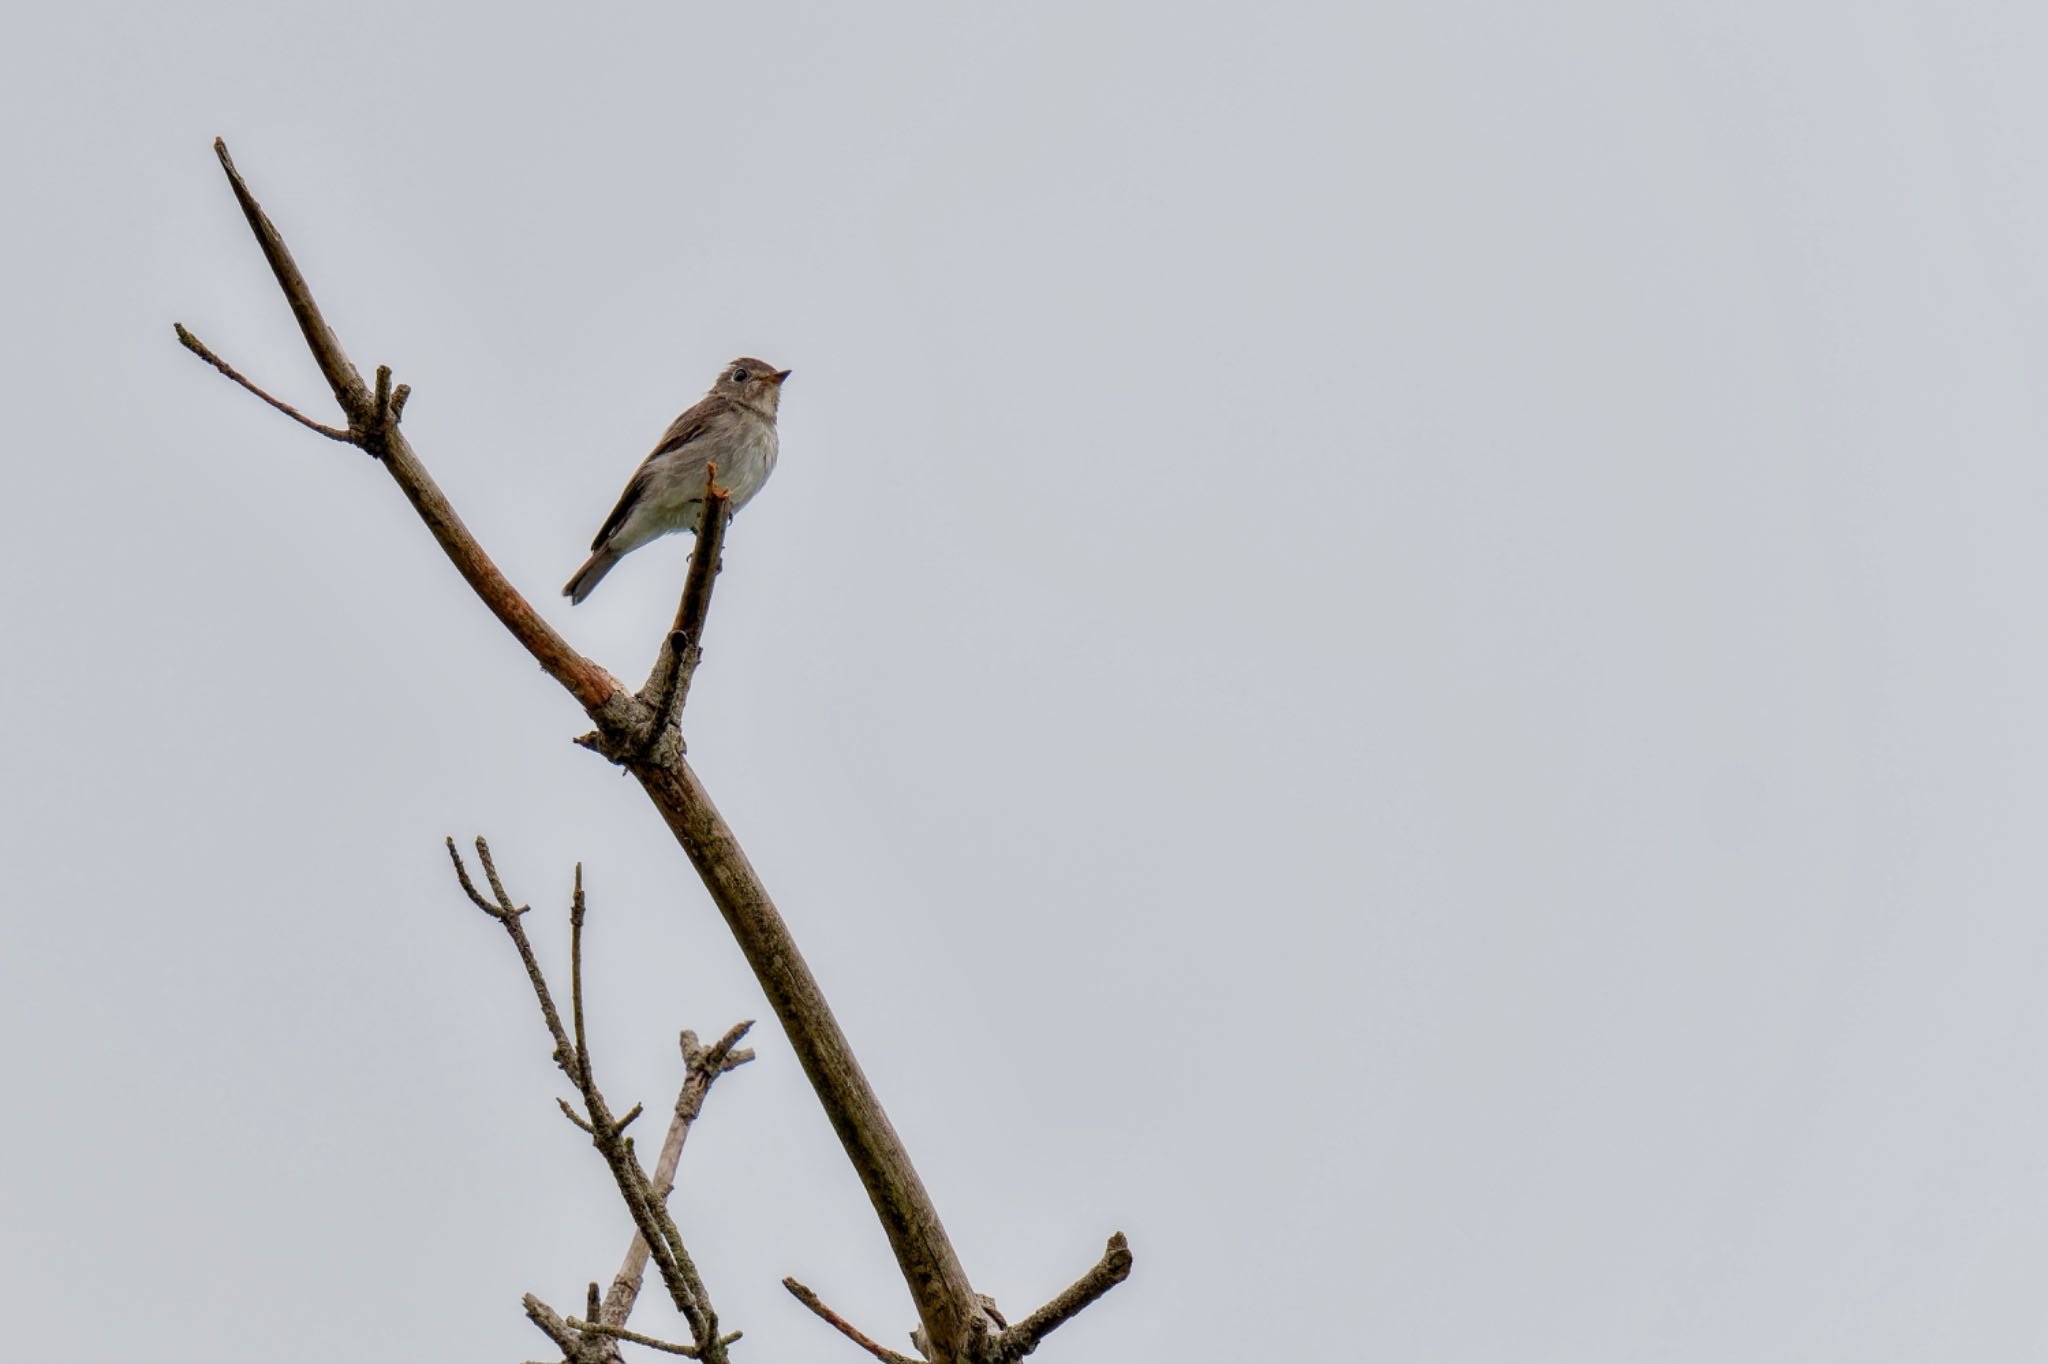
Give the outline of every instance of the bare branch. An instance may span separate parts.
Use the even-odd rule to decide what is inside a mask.
[[[1003,1361],[1017,1360],[1032,1352],[1044,1337],[1071,1319],[1129,1276],[1133,1261],[1125,1236],[1119,1231],[1110,1237],[1103,1257],[1094,1267],[1043,1307],[998,1336],[995,1347],[996,1359]]]
[[[722,566],[722,546],[731,511],[729,491],[717,485],[717,463],[707,465],[706,486],[687,574],[676,617],[639,698],[653,706],[655,719],[649,730],[645,757],[653,757],[671,730],[677,727],[694,674],[702,659],[701,641],[716,577]],[[685,751],[677,734],[677,752]]]
[[[674,1187],[675,1176],[687,1136],[716,1077],[752,1058],[751,1049],[733,1050],[752,1024],[752,1019],[735,1025],[708,1050],[698,1049],[694,1033],[685,1029],[680,1038],[686,1073],[651,1183],[655,1198],[664,1202]],[[620,1326],[628,1319],[641,1286],[650,1251],[647,1240],[636,1233],[596,1319]]]
[[[482,601],[550,676],[560,683],[602,725],[638,732],[645,719],[621,683],[568,645],[509,582],[472,535],[417,458],[396,423],[409,389],[400,385],[386,410],[371,411],[373,396],[323,318],[309,288],[279,234],[236,169],[223,142],[216,140],[215,149],[235,195],[317,362],[350,422],[349,439],[380,459],[445,553]]]
[[[738,1048],[737,1044],[752,1028],[754,1020],[749,1019],[736,1024],[709,1047],[698,1052],[698,1058],[693,1061],[692,1052],[696,1042],[695,1034],[685,1030],[681,1036],[681,1047],[687,1065],[700,1065],[712,1076],[740,1067],[756,1058],[752,1048]],[[708,1090],[709,1078],[704,1083]]]
[[[582,961],[582,934],[586,911],[586,904],[582,880],[582,864],[578,862],[575,869],[575,880],[570,918],[571,936],[572,1008],[575,1054],[579,1071],[589,1074],[589,1055],[587,1045],[583,1000]]]
[[[548,674],[569,691],[599,728],[585,743],[633,772],[697,870],[763,988],[876,1211],[914,1302],[934,1359],[946,1364],[984,1354],[989,1323],[929,1195],[764,885],[678,746],[661,742],[654,709],[669,694],[666,684],[644,698],[627,691],[611,674],[571,648],[504,577],[420,463],[396,421],[406,389],[397,387],[382,410],[324,321],[278,233],[228,158],[224,145],[216,144],[222,165],[310,348],[349,419],[352,439],[380,459],[444,552],[481,600]],[[688,1299],[694,1269],[623,1137],[606,1154],[640,1231],[647,1236],[673,1298]],[[561,1061],[573,1061],[573,1048],[554,1021]],[[664,658],[673,653],[678,671],[686,660],[672,633]],[[508,906],[502,921],[518,942],[517,913]],[[610,1117],[592,1102],[588,1112],[601,1131]],[[703,555],[705,575],[715,568],[714,556]]]
[[[297,321],[312,354],[344,412],[350,416],[353,428],[369,396],[361,377],[323,317],[304,278],[278,232],[263,211],[236,168],[222,139],[215,139],[214,148],[235,195]]]
[[[645,1346],[650,1348],[691,1358],[702,1357],[698,1347],[668,1342],[614,1325],[586,1320],[570,1319],[567,1324],[573,1329]],[[733,1332],[721,1338],[721,1344],[728,1344],[741,1338],[743,1333]]]
[[[785,1288],[822,1320],[884,1364],[924,1364],[924,1362],[886,1348],[865,1335],[819,1299],[816,1293],[793,1278],[787,1277],[782,1281]]]
[[[637,1239],[644,1241],[674,1305],[690,1325],[692,1335],[707,1364],[727,1364],[715,1314],[701,1278],[675,1224],[634,1153],[634,1143],[623,1131],[643,1110],[637,1103],[623,1118],[615,1118],[596,1082],[588,1054],[564,1027],[521,920],[523,909],[514,905],[496,869],[486,840],[476,839],[478,855],[497,903],[494,907],[476,892],[451,838],[446,841],[459,879],[469,897],[497,919],[515,945],[555,1046],[554,1060],[582,1095],[587,1121],[561,1100],[557,1101],[566,1117],[587,1133],[607,1164],[635,1226]],[[579,923],[583,902],[579,870],[571,922]]]
[[[528,1293],[522,1299],[527,1317],[567,1356],[572,1356],[577,1352],[580,1342],[563,1318],[534,1294]]]
[[[508,913],[516,915],[526,913],[529,906],[513,906],[494,864],[487,842],[480,836],[474,841],[479,859],[498,904]]]
[[[356,439],[349,431],[325,425],[312,419],[255,385],[205,345],[181,324],[174,323],[175,332],[182,344],[225,376],[279,411],[306,427],[330,439],[354,445]]]
[[[686,758],[670,767],[632,766],[631,770],[692,862],[757,977],[873,1205],[938,1361],[968,1357],[976,1324],[986,1322],[976,1294],[942,1224],[937,1209],[773,901]]]
[[[474,842],[497,901],[495,908],[476,893],[451,836],[445,841],[461,885],[472,900],[499,921],[513,941],[556,1047],[555,1059],[580,1087],[584,1079],[577,1074],[571,1043],[563,1027],[541,968],[520,922],[525,907],[514,906],[506,893],[494,867],[486,840],[479,836]]]
[[[451,836],[444,840],[461,887],[470,900],[486,913],[495,918],[502,920],[507,912],[483,898],[476,890]]]

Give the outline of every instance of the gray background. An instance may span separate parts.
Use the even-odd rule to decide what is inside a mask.
[[[778,478],[736,524],[689,727],[695,759],[794,924],[984,1289],[1022,1311],[1073,1278],[1120,1226],[1139,1256],[1133,1281],[1046,1346],[1044,1358],[1626,1361],[2040,1359],[2048,1256],[2048,924],[2039,887],[2048,658],[2040,633],[2048,213],[2041,5],[1416,3],[1286,9],[1194,5],[44,6],[16,11],[1,61],[7,480],[0,521],[6,1089],[0,1259],[10,1356],[218,1361],[539,1358],[520,1292],[570,1307],[626,1241],[599,1162],[551,1106],[560,1088],[508,946],[450,884],[440,837],[487,832],[552,952],[574,860],[589,871],[595,1038],[615,1098],[665,1101],[678,1026],[712,1032],[764,1008],[693,875],[634,789],[569,741],[581,718],[475,604],[378,469],[255,405],[176,347],[178,318],[280,393],[329,409],[208,149],[225,134],[355,354],[413,383],[412,440],[510,576],[598,660],[637,678],[672,607],[687,542],[643,550],[573,615],[553,594],[655,433],[739,352],[793,367]],[[720,1086],[684,1165],[681,1219],[746,1360],[856,1359],[777,1286],[791,1272],[894,1344],[913,1318],[863,1199],[772,1022],[758,1064]]]

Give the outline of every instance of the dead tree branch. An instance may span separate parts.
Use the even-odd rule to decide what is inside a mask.
[[[650,733],[653,746],[645,756],[659,758],[655,750],[673,735],[678,754],[685,750],[677,723],[687,701],[688,689],[702,658],[701,640],[716,577],[722,568],[722,548],[731,513],[729,491],[717,485],[718,467],[714,462],[707,467],[707,484],[687,573],[674,624],[638,697],[653,708],[654,718]]]
[[[612,676],[570,647],[503,576],[415,456],[398,425],[409,390],[401,385],[384,404],[365,383],[324,318],[284,241],[236,169],[223,141],[213,144],[223,170],[311,351],[347,421],[350,441],[382,461],[440,546],[475,592],[548,674],[566,688],[588,710],[607,710],[625,691]],[[200,346],[193,349],[227,373],[226,365]],[[626,724],[631,718],[621,712],[613,722]]]
[[[340,406],[350,417],[352,431],[357,417],[366,415],[370,396],[361,377],[321,313],[304,278],[277,231],[238,172],[222,139],[215,139],[214,148],[238,202],[282,290],[314,358]]]
[[[565,1319],[534,1294],[529,1293],[523,1297],[523,1305],[529,1320],[561,1350],[565,1360],[573,1364],[583,1364],[589,1353],[582,1338],[569,1328]]]
[[[565,1027],[521,920],[529,907],[514,904],[503,884],[485,839],[475,839],[476,852],[491,890],[490,900],[478,892],[451,836],[445,841],[459,884],[470,900],[503,927],[517,950],[554,1045],[553,1059],[582,1097],[584,1112],[580,1115],[563,1102],[563,1112],[586,1133],[605,1160],[636,1228],[636,1244],[645,1243],[672,1301],[690,1327],[696,1355],[712,1364],[726,1364],[725,1349],[707,1290],[666,1206],[666,1188],[658,1191],[640,1164],[626,1130],[642,1111],[639,1104],[617,1119],[597,1084],[583,1027],[580,937],[586,910],[580,863],[576,868],[572,907],[572,1010],[574,1035]],[[546,1319],[534,1311],[547,1306],[529,1295],[528,1314],[547,1332]],[[600,1317],[593,1283],[589,1313]],[[625,1298],[618,1323],[630,1312],[631,1298]],[[574,1364],[578,1356],[564,1352]]]
[[[591,745],[635,776],[692,862],[754,972],[870,1199],[911,1295],[935,1364],[984,1364],[991,1346],[990,1323],[919,1176],[771,898],[677,744],[663,744],[656,703],[666,701],[666,685],[649,697],[633,695],[610,673],[573,649],[504,577],[426,471],[398,425],[410,390],[379,370],[375,386],[366,385],[323,316],[280,234],[252,195],[221,142],[215,142],[220,163],[311,351],[348,422],[347,438],[380,461],[465,581],[535,661],[576,699],[598,728]],[[659,1264],[665,1235],[644,1187],[636,1161],[617,1166],[621,1188]],[[665,650],[682,674],[687,647],[678,650],[672,629]],[[621,1139],[592,1112],[593,1140]],[[716,555],[703,555],[706,608]],[[574,1043],[563,1032],[555,1039],[561,1056],[574,1057]],[[227,374],[229,369],[201,345],[187,344]],[[679,710],[688,680],[684,675],[674,687]],[[514,932],[516,914],[500,919]],[[723,530],[714,515],[712,537]]]
[[[575,1331],[637,1344],[656,1350],[693,1358],[702,1358],[698,1347],[669,1342],[601,1322],[593,1322],[570,1318],[567,1322],[568,1327]],[[720,1345],[728,1345],[742,1338],[744,1333],[735,1331],[721,1338]]]
[[[784,1287],[805,1306],[834,1329],[858,1346],[885,1364],[922,1364],[917,1360],[884,1347],[860,1331],[822,1301],[815,1292],[793,1278],[786,1277],[783,1281]]]
[[[755,1059],[753,1049],[736,1047],[753,1024],[751,1019],[736,1025],[709,1048],[701,1047],[695,1032],[684,1030],[679,1040],[686,1073],[652,1180],[655,1197],[665,1200],[674,1187],[674,1178],[687,1136],[717,1076]],[[636,1232],[622,1265],[606,1295],[598,1319],[611,1326],[624,1326],[638,1295],[650,1252],[649,1242]]]
[[[173,324],[180,343],[207,362],[222,374],[266,403],[311,430],[336,441],[354,444],[352,432],[318,423],[256,385],[208,348],[180,324]]]
[[[1118,1231],[1110,1237],[1103,1257],[1094,1267],[1043,1307],[999,1334],[994,1344],[994,1358],[1006,1363],[1030,1354],[1046,1335],[1073,1318],[1129,1275],[1132,1265],[1132,1256],[1125,1236]]]

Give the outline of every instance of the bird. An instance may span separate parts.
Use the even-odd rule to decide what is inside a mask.
[[[716,465],[718,485],[730,491],[730,506],[735,512],[758,493],[775,467],[779,448],[776,419],[782,387],[792,372],[745,356],[724,366],[707,395],[676,418],[637,470],[591,544],[591,556],[561,590],[574,604],[581,604],[623,556],[663,535],[696,528],[707,484],[707,466]]]

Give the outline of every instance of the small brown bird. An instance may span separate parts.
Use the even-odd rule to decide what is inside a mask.
[[[741,358],[726,366],[704,398],[677,417],[632,478],[592,543],[592,555],[562,589],[574,604],[581,603],[623,556],[661,536],[695,527],[699,519],[709,465],[716,464],[719,485],[731,491],[731,508],[742,508],[763,486],[775,466],[779,448],[776,420],[781,388],[792,371],[778,370],[755,358]]]

